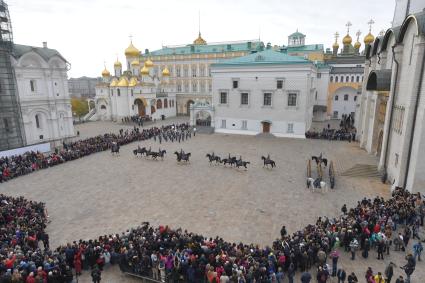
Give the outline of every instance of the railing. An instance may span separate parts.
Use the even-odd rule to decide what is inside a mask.
[[[128,272],[124,272],[125,275],[126,273],[126,275],[135,277],[142,280],[141,281],[141,282],[146,283],[162,283],[162,281],[159,281],[152,278],[143,276],[133,273]]]

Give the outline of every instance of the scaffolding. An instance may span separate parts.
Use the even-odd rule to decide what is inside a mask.
[[[16,84],[16,80],[11,61],[11,57],[13,52],[13,36],[11,22],[7,4],[2,0],[0,0],[0,151],[10,149],[21,147],[25,144],[22,118]]]

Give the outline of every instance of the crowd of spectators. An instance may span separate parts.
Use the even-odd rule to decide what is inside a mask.
[[[162,140],[164,135],[171,135],[170,129],[176,129],[174,132],[180,136],[180,131],[191,135],[191,129],[187,123],[175,124],[159,127],[153,127],[141,130],[137,127],[125,130],[121,129],[118,134],[111,133],[100,135],[63,144],[62,149],[56,148],[52,153],[44,153],[31,151],[20,155],[9,156],[0,157],[0,183],[24,175],[31,173],[38,170],[48,168],[62,163],[80,158],[98,152],[107,150],[111,148],[113,142],[117,143],[121,146],[132,142],[146,140],[152,138]]]
[[[119,234],[102,236],[92,240],[80,240],[51,250],[49,246],[49,238],[45,230],[48,217],[43,203],[29,201],[21,197],[16,198],[0,195],[0,282],[34,283],[38,282],[49,283],[70,282],[85,270],[90,272],[94,280],[100,280],[102,270],[109,265],[117,263],[122,271],[149,277],[164,282],[204,282],[259,283],[282,282],[287,276],[289,283],[293,281],[296,272],[301,272],[302,283],[308,283],[313,278],[309,272],[311,268],[315,268],[317,282],[324,283],[334,276],[352,283],[360,276],[337,267],[341,251],[354,254],[361,249],[363,257],[368,257],[367,253],[374,249],[380,259],[380,254],[387,256],[390,252],[391,240],[402,235],[403,241],[399,244],[406,249],[410,237],[415,237],[413,230],[418,230],[423,224],[425,205],[420,194],[412,194],[402,189],[396,189],[390,199],[386,201],[382,198],[364,199],[358,202],[357,206],[348,210],[346,206],[342,207],[340,216],[335,218],[319,217],[316,223],[290,235],[283,226],[279,237],[271,246],[261,247],[251,244],[225,242],[221,237],[209,238],[180,229],[174,230],[167,226],[152,227],[147,221],[138,227]],[[375,273],[369,268],[364,275],[367,283],[380,283],[376,279],[393,277],[395,264],[391,263],[384,272]],[[402,267],[408,280],[414,271],[422,250],[413,248],[414,252],[407,255],[407,263]]]

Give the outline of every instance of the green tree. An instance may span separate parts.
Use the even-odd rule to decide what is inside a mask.
[[[76,116],[79,117],[83,116],[87,114],[89,110],[88,109],[88,105],[86,100],[84,99],[75,98],[71,98],[72,112],[75,113]]]

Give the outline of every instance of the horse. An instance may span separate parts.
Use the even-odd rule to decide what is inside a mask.
[[[251,163],[247,161],[237,160],[235,165],[239,170],[239,167],[243,166],[243,168],[244,166],[246,170],[247,168],[247,164],[249,164]]]
[[[220,163],[221,163],[221,158],[219,156],[215,156],[214,153],[212,155],[208,153],[207,155],[206,153],[206,157],[210,158],[209,159],[210,164],[214,161],[217,163],[215,164]]]
[[[152,157],[152,159],[156,160],[159,155],[159,153],[154,151],[149,150],[146,154],[146,157]]]
[[[224,163],[224,165],[225,167],[227,163],[228,164],[232,165],[233,162],[232,159],[225,158],[221,160],[220,163]]]
[[[166,153],[166,150],[159,150],[158,154],[159,158],[160,156],[162,160],[163,160]]]
[[[322,181],[322,179],[321,178],[317,178],[316,180],[310,177],[311,178],[307,178],[307,188],[309,189],[311,185],[312,189],[312,192],[316,191],[314,190],[317,189],[322,189],[322,192],[327,192],[327,186],[326,182]]]
[[[112,155],[116,154],[114,155],[119,155],[119,151],[120,147],[118,143],[114,142],[113,142],[111,146],[111,153]]]
[[[268,165],[271,165],[272,168],[276,167],[275,161],[271,160],[269,156],[267,158],[263,156],[261,158],[263,161],[263,167],[267,166],[268,169]]]
[[[316,156],[312,156],[312,160],[315,160],[316,164],[318,165],[322,163],[323,163],[326,168],[328,162],[326,158],[322,158],[322,152],[318,157]]]
[[[136,157],[139,153],[142,157],[144,153],[146,156],[147,151],[145,147],[140,148],[140,146],[138,146],[138,148],[134,150],[133,149],[133,153]]]
[[[182,150],[180,154],[178,151],[175,151],[174,153],[177,157],[177,161],[180,162],[182,161],[189,162],[189,158],[191,155],[191,153],[184,153]]]

